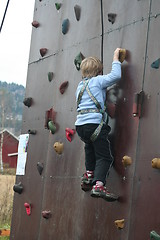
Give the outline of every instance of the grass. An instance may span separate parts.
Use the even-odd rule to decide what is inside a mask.
[[[0,187],[1,191],[0,198],[0,229],[10,229],[11,223],[12,214],[13,204],[13,196],[14,192],[13,190],[13,186],[15,183],[15,176],[13,175],[4,175],[0,174]],[[2,236],[1,235],[0,240],[6,240],[10,238],[6,236]]]

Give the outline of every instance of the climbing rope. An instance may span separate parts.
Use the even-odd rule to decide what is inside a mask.
[[[5,18],[7,11],[10,0],[8,0],[6,6],[5,10],[1,24],[0,28],[0,32],[1,32]]]

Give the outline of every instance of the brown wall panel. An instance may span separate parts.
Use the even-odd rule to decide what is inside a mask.
[[[35,1],[34,19],[40,23],[40,26],[37,28],[33,28],[32,35],[30,54],[30,62],[36,61],[41,57],[39,53],[39,49],[45,47],[48,49],[47,55],[50,56],[68,49],[68,50],[77,46],[81,43],[85,43],[94,38],[99,38],[101,33],[100,10],[100,6],[101,6],[99,1],[93,0],[92,3],[78,0],[76,2],[72,0],[69,3],[65,1],[61,1],[62,5],[58,12],[55,6],[55,1],[48,0],[50,1]],[[62,32],[62,24],[64,19],[69,19],[69,28],[68,33],[64,35]],[[81,13],[79,22],[76,19],[74,9],[75,4],[81,6]]]
[[[160,17],[155,15],[160,12],[159,1],[152,1],[150,15],[149,30],[148,34],[147,51],[145,71],[145,77],[144,81],[143,88],[145,95],[143,107],[143,113],[142,117],[140,121],[140,126],[138,142],[137,153],[137,164],[135,172],[134,185],[134,190],[132,209],[132,217],[131,224],[135,229],[131,228],[130,239],[139,239],[139,231],[143,235],[145,239],[149,238],[149,233],[153,230],[160,234],[159,219],[160,211],[158,207],[160,201],[159,190],[159,183],[160,177],[159,170],[152,168],[151,163],[152,159],[160,156],[159,148],[160,136],[160,131],[159,122],[160,124],[159,106],[160,102],[159,95],[160,84],[159,79],[159,69],[152,68],[151,65],[153,62],[159,58],[159,53],[160,49],[159,40],[160,35],[158,30],[160,22]]]
[[[110,66],[109,62],[111,58],[113,51],[116,47],[121,47],[126,49],[129,51],[130,61],[122,63],[122,79],[118,86],[118,91],[116,86],[114,94],[117,93],[116,110],[115,119],[111,119],[110,123],[113,129],[112,133],[114,141],[114,147],[115,163],[108,180],[108,184],[111,189],[114,187],[119,193],[121,197],[119,204],[113,207],[111,206],[111,222],[117,219],[125,219],[125,228],[120,232],[117,231],[117,235],[123,239],[129,239],[131,214],[132,202],[132,198],[134,194],[133,190],[134,174],[136,166],[136,152],[138,136],[139,122],[139,117],[134,118],[132,112],[135,93],[139,93],[141,91],[143,83],[144,60],[146,48],[145,44],[148,28],[148,19],[141,21],[139,20],[143,17],[147,17],[147,13],[146,9],[149,9],[149,2],[141,3],[137,1],[124,1],[121,5],[112,1],[107,1],[104,5],[104,16],[106,16],[109,12],[117,14],[115,23],[113,25],[105,20],[104,46],[104,64]],[[125,169],[121,162],[124,155],[131,156],[133,164]],[[141,235],[138,237],[134,239],[141,239]]]
[[[158,0],[151,1],[123,0],[121,2],[109,0],[101,2],[96,0],[82,1],[62,1],[62,6],[58,12],[55,7],[55,1],[48,0],[40,1],[36,0],[35,4],[34,19],[40,23],[39,28],[33,28],[27,78],[26,97],[33,97],[33,104],[30,108],[24,107],[22,133],[26,133],[30,129],[38,130],[36,135],[30,135],[26,172],[25,176],[17,176],[17,184],[20,180],[24,186],[24,191],[20,196],[15,193],[11,236],[11,239],[26,239],[41,240],[45,239],[68,240],[82,240],[86,239],[107,240],[134,240],[149,239],[149,234],[151,230],[159,231],[158,212],[156,206],[160,202],[157,196],[158,188],[159,172],[151,167],[151,159],[159,156],[159,94],[158,71],[150,67],[151,63],[159,58],[158,54],[159,44],[159,31],[157,31],[159,24],[159,5]],[[84,145],[75,133],[72,143],[66,139],[65,128],[74,129],[76,114],[75,92],[78,84],[81,79],[81,75],[74,65],[74,59],[80,51],[84,56],[96,56],[101,59],[103,54],[104,74],[108,73],[111,68],[113,53],[116,47],[127,48],[129,59],[122,64],[122,79],[120,83],[109,90],[110,99],[116,104],[115,116],[109,122],[112,127],[110,136],[114,150],[115,162],[107,181],[107,187],[121,196],[118,202],[108,203],[101,199],[91,198],[89,193],[83,192],[80,187],[81,176],[84,171]],[[133,117],[132,111],[135,93],[139,93],[143,89],[145,93],[142,118]],[[45,112],[52,107],[56,113],[56,122],[58,126],[56,133],[52,134],[44,128],[45,120]],[[63,154],[59,155],[54,151],[53,144],[58,141],[64,144]],[[131,156],[133,164],[125,169],[122,164],[123,155]],[[68,33],[62,35],[62,21],[68,17],[70,23]],[[114,220],[125,218],[125,226],[121,231],[115,227]],[[24,206],[24,201],[33,204],[32,215],[27,217]],[[77,3],[81,8],[81,17],[78,22],[75,17],[74,7]],[[68,81],[69,85],[64,94],[60,94],[59,87],[64,81]],[[36,166],[37,162],[44,162],[44,171],[40,177]],[[42,210],[50,210],[52,216],[48,219],[42,218]],[[115,24],[108,21],[108,13],[116,13]],[[42,58],[38,50],[44,47],[48,49],[47,54]],[[53,81],[48,82],[48,72],[54,72]],[[103,19],[104,29],[102,34],[101,3],[103,3]]]

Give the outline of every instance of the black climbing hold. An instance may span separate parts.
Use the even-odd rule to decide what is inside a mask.
[[[42,174],[44,166],[43,167],[43,163],[38,162],[37,165],[37,169],[40,175]]]
[[[151,64],[151,67],[157,69],[159,68],[160,64],[160,58],[158,59]]]
[[[62,25],[62,33],[65,34],[68,32],[69,26],[69,19],[64,19]]]
[[[53,79],[53,75],[54,76],[53,72],[48,72],[48,79],[50,83]]]
[[[112,23],[112,25],[115,21],[117,15],[113,13],[109,13],[108,16],[108,21]]]
[[[75,15],[78,22],[80,20],[81,10],[80,6],[79,5],[75,5],[74,7]]]
[[[60,3],[55,3],[55,6],[58,11],[60,9],[62,4]]]
[[[25,98],[23,102],[25,106],[30,107],[32,104],[32,98],[30,96],[29,98]]]
[[[35,130],[30,130],[29,128],[28,133],[29,134],[36,135],[37,131]]]
[[[75,65],[77,70],[79,71],[80,70],[80,66],[83,59],[85,58],[81,52],[75,57],[74,62]]]
[[[13,188],[14,191],[20,194],[21,194],[23,190],[23,186],[21,182],[19,182],[19,183],[14,185]]]

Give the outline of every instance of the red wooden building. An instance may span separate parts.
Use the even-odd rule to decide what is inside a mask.
[[[18,145],[19,141],[18,138],[6,129],[4,129],[4,130],[0,132],[0,150],[1,148],[1,143],[3,143],[2,150],[2,155],[3,166],[8,166],[10,168],[16,168],[17,164],[18,149]],[[3,133],[3,137],[2,139],[2,135]],[[3,142],[2,140],[3,138]]]

